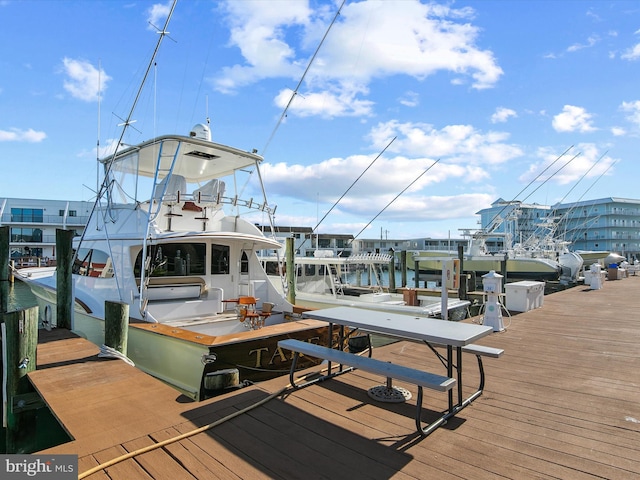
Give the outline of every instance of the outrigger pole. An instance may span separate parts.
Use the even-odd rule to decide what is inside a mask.
[[[109,179],[109,175],[117,154],[118,149],[122,142],[128,126],[132,123],[132,118],[143,89],[150,71],[155,62],[156,57],[163,39],[169,33],[167,29],[178,0],[174,0],[166,19],[163,29],[157,33],[160,34],[154,51],[148,65],[128,115],[122,126],[123,126],[121,133],[110,161],[106,164],[104,178],[99,190],[96,195],[96,200],[89,215],[89,220],[94,215],[97,207],[105,193],[108,193],[111,183]],[[73,256],[71,266],[73,272],[73,266],[78,258],[79,246]],[[80,246],[84,240],[86,229],[83,231],[79,240]],[[143,244],[146,250],[146,240]],[[108,197],[107,201],[109,204],[110,200]],[[117,283],[117,274],[115,277]],[[118,292],[120,292],[119,285]]]
[[[407,190],[414,184],[426,173],[441,160],[439,159],[434,162],[425,170],[417,177],[406,187],[399,193],[375,216],[371,220],[360,232],[356,235],[354,237],[351,241],[352,242],[380,215],[393,203]]]

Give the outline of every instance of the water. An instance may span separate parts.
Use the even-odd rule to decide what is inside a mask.
[[[405,286],[413,288],[415,285],[415,275],[413,270],[407,270],[406,277],[406,284]],[[361,273],[360,286],[366,286],[370,284],[377,285],[377,280],[374,278],[369,279],[366,273]],[[379,275],[381,284],[384,286],[389,286],[389,274],[388,270],[384,270]],[[357,285],[357,277],[355,272],[349,272],[346,276],[346,282],[352,285]],[[395,284],[396,288],[402,287],[402,272],[396,269],[395,274]],[[429,288],[436,288],[436,282],[429,281],[426,285],[421,281],[420,285]]]
[[[36,297],[33,294],[28,286],[23,282],[16,280],[14,283],[9,285],[8,306],[7,310],[10,312],[35,306],[37,305]]]

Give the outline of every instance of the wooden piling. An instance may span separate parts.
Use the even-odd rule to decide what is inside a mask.
[[[466,274],[464,272],[464,247],[460,244],[458,247],[459,271],[459,279],[460,277],[458,295],[461,300],[468,300],[468,283]]]
[[[394,292],[396,291],[395,276],[395,253],[391,251],[391,258],[390,260],[388,270],[389,268],[389,292],[395,293]]]
[[[36,409],[40,403],[34,401],[34,393],[26,374],[35,370],[37,362],[36,358],[38,335],[38,306],[22,310],[0,314],[4,321],[2,327],[3,349],[6,353],[6,396],[7,400],[6,411],[6,445],[7,453],[29,453],[33,452],[37,443],[36,438]]]
[[[8,226],[2,226],[0,229],[0,313],[7,312],[8,308],[9,286],[9,259],[10,261],[9,246],[10,230]]]
[[[57,278],[56,280],[57,296],[56,319],[58,328],[72,329],[73,301],[72,270],[72,262],[73,258],[72,241],[75,232],[70,230],[56,229],[57,269]]]
[[[407,252],[406,250],[402,250],[400,254],[400,260],[401,266],[400,264],[401,272],[401,287],[403,288],[407,286]]]
[[[296,270],[295,265],[295,260],[294,237],[289,237],[285,239],[285,260],[286,272],[287,294],[287,300],[294,306],[296,298],[295,292],[295,274]]]
[[[123,302],[119,302],[105,301],[105,344],[125,355],[127,354],[128,331],[129,315],[129,305]]]

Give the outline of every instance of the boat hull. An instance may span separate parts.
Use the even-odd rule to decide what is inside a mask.
[[[276,314],[263,328],[251,330],[239,322],[234,313],[230,313],[214,316],[208,321],[198,320],[192,328],[185,322],[182,326],[145,322],[130,318],[127,334],[127,348],[126,355],[138,368],[172,386],[191,399],[200,400],[220,392],[207,391],[204,386],[204,377],[230,368],[237,369],[240,383],[262,381],[289,373],[292,361],[291,355],[278,348],[278,341],[291,338],[329,346],[329,329],[326,323],[314,320],[302,319],[294,314]],[[105,319],[89,313],[84,305],[75,301],[72,325],[73,332],[99,346],[105,344]],[[41,325],[49,328],[56,326],[56,293],[54,288],[32,280],[29,285],[36,298]],[[310,357],[302,357],[297,364],[298,369],[303,370],[320,362]],[[202,332],[206,331],[222,333],[217,336]],[[337,333],[334,333],[333,344],[338,342]]]
[[[507,278],[513,279],[532,280],[557,280],[559,277],[559,270],[558,265],[552,262],[547,262],[540,258],[519,258],[515,259],[507,259],[506,264],[506,268]],[[487,259],[483,256],[479,258],[477,257],[464,258],[462,264],[463,273],[469,273],[474,272],[478,277],[491,271],[502,272],[504,260],[499,257],[487,256]],[[442,261],[435,258],[433,260],[422,257],[418,263],[419,274],[434,275],[441,277],[442,271]]]
[[[239,333],[217,336],[202,335],[182,328],[141,322],[130,322],[127,335],[127,357],[133,361],[136,367],[174,387],[183,394],[194,400],[200,400],[222,392],[205,390],[204,382],[205,376],[231,369],[237,369],[240,383],[261,381],[288,374],[292,363],[290,352],[285,352],[277,346],[278,341],[291,338],[328,346],[329,329],[326,323],[310,320],[293,320],[282,324],[269,325],[257,330],[247,330]],[[104,320],[84,313],[75,313],[73,332],[98,345],[104,344]],[[297,366],[301,370],[317,364],[318,360],[305,356]],[[338,340],[335,334],[334,343]]]

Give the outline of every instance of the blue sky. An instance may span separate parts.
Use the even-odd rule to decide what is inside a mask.
[[[342,2],[313,0],[179,0],[147,85],[133,117],[137,121],[124,140],[133,144],[161,134],[184,133],[210,116],[214,141],[249,150],[256,148],[265,158],[262,168],[269,203],[277,205],[276,224],[313,227],[369,166],[371,166],[318,227],[320,232],[357,234],[370,223],[358,238],[458,237],[458,229],[477,227],[478,211],[498,198],[545,204],[609,197],[638,198],[640,118],[640,3],[636,1],[489,0],[444,2],[347,0],[303,80],[304,72]],[[0,197],[91,200],[96,181],[96,146],[106,151],[120,132],[118,124],[126,117],[158,38],[152,25],[162,27],[171,2],[130,1],[0,0]],[[302,83],[282,122],[278,123],[298,83]]]

